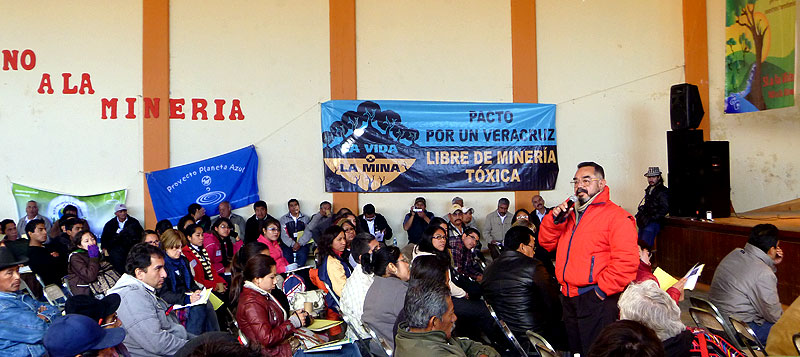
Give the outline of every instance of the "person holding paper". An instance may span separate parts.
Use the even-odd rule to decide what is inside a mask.
[[[652,280],[660,285],[661,283],[657,277],[653,274],[650,259],[652,256],[652,248],[648,245],[646,241],[640,239],[638,242],[640,259],[635,282],[639,283],[648,280]],[[684,277],[676,282],[666,290],[670,297],[677,303],[683,300],[683,289],[687,279]]]
[[[307,226],[311,219],[300,211],[299,202],[297,199],[289,199],[288,204],[289,212],[284,215],[279,219],[281,226],[281,246],[284,258],[290,263],[297,263],[299,267],[306,265],[307,260],[310,250],[311,235],[304,235]]]
[[[359,221],[358,225],[365,231],[373,235],[378,242],[391,242],[393,234],[392,230],[384,216],[375,212],[375,207],[371,204],[367,204],[363,206],[363,214],[358,217]]]
[[[236,307],[236,319],[242,332],[250,344],[260,345],[264,356],[272,356],[287,357],[292,356],[299,346],[299,341],[290,341],[296,329],[309,325],[308,313],[302,310],[292,311],[285,310],[269,292],[274,288],[277,275],[275,261],[271,257],[259,254],[250,258],[244,266],[242,274],[235,277],[233,283],[232,301]]]
[[[709,298],[723,314],[732,316],[746,323],[752,328],[762,344],[766,344],[770,329],[776,323],[783,313],[778,295],[777,287],[776,266],[783,261],[783,252],[778,245],[778,228],[771,224],[758,224],[751,230],[748,241],[744,248],[736,248],[724,258],[716,268],[712,281]]]
[[[166,275],[163,285],[156,290],[156,295],[171,305],[175,308],[179,306],[188,306],[177,310],[178,317],[184,322],[187,332],[195,335],[199,335],[205,332],[220,330],[217,318],[212,305],[205,294],[205,304],[201,300],[201,294],[206,289],[201,289],[193,278],[188,260],[181,254],[183,243],[187,239],[179,231],[172,229],[164,232],[160,238],[162,247],[166,253],[164,258]]]

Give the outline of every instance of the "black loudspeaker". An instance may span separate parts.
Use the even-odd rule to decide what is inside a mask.
[[[704,111],[701,99],[699,93],[698,87],[691,84],[683,83],[672,86],[670,92],[670,117],[672,130],[679,130],[696,129],[699,125],[704,115]]]
[[[702,130],[667,131],[668,159],[668,178],[670,194],[670,215],[684,217],[705,217],[705,211],[712,211],[713,217],[730,217],[730,170],[729,143],[725,141],[713,141],[703,142]]]

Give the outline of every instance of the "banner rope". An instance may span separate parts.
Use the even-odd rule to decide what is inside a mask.
[[[301,113],[291,119],[264,137],[260,139],[255,141],[252,145],[256,146],[267,139],[271,137],[279,132],[283,129],[302,117],[310,111],[321,104],[323,102],[316,102],[310,106]]]
[[[603,89],[570,99],[560,102],[555,105],[560,105],[564,104],[568,102],[574,101],[588,97],[607,92],[611,90],[644,80],[653,77],[679,69],[685,69],[685,65],[680,65],[661,71],[632,80],[616,85]]]

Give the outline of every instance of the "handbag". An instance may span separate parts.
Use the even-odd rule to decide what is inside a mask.
[[[113,287],[116,282],[120,277],[119,273],[113,269],[113,267],[110,263],[105,261],[101,261],[96,281],[89,284],[89,288],[93,295],[105,295],[106,291]]]

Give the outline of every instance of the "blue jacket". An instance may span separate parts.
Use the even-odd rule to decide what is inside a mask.
[[[25,294],[16,293],[0,292],[0,356],[41,356],[45,354],[45,349],[43,345],[43,338],[49,323],[38,317],[39,313],[50,321],[60,314],[59,310],[54,306],[42,303]],[[41,307],[46,307],[41,313],[38,312]]]

